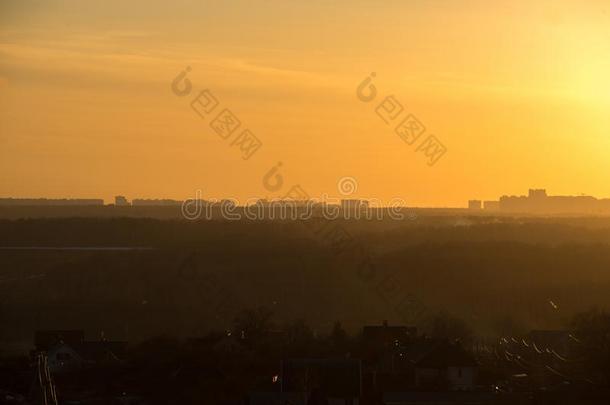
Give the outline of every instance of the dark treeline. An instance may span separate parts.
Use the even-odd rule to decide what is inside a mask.
[[[89,245],[110,246],[197,247],[212,241],[223,242],[237,236],[255,241],[265,237],[277,240],[313,237],[301,221],[231,221],[215,220],[205,221],[165,220],[145,218],[42,218],[34,219],[0,220],[0,246],[84,246]],[[408,244],[420,244],[428,241],[437,243],[457,241],[467,242],[484,241],[510,241],[539,244],[592,243],[610,243],[610,218],[521,218],[473,216],[468,217],[443,216],[439,217],[420,217],[398,221],[388,219],[381,221],[335,221],[357,236],[365,236],[384,250],[399,248]]]
[[[316,332],[327,333],[338,318],[348,331],[386,319],[395,324],[423,324],[440,311],[460,319],[478,335],[493,335],[536,328],[560,327],[576,313],[593,306],[607,307],[609,303],[610,270],[610,228],[592,226],[592,221],[535,219],[484,223],[480,218],[444,219],[445,223],[432,225],[425,219],[394,223],[342,222],[346,230],[366,249],[375,274],[363,277],[361,260],[354,260],[349,248],[340,256],[320,237],[301,224],[286,222],[197,222],[144,219],[77,219],[0,220],[0,246],[147,247],[151,250],[104,251],[67,250],[0,250],[0,340],[29,345],[33,330],[81,328],[96,336],[103,331],[107,337],[137,341],[166,333],[179,337],[201,336],[212,330],[225,330],[242,309],[263,306],[271,308],[281,322],[303,318]]]

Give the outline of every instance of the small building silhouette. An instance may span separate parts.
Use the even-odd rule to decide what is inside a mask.
[[[482,208],[482,201],[480,200],[469,200],[468,204],[468,208],[471,210],[481,210]]]
[[[477,369],[478,366],[472,355],[465,350],[457,343],[442,342],[416,362],[415,374],[416,384],[420,388],[436,390],[471,390],[475,388]]]
[[[487,200],[489,201],[484,201],[483,205],[483,209],[487,211],[499,211],[500,209],[500,203],[499,201]]]

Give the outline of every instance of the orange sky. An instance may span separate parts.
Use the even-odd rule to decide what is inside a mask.
[[[415,205],[464,206],[469,198],[494,199],[503,194],[525,194],[530,187],[546,187],[551,194],[586,194],[610,196],[610,11],[606,1],[365,1],[359,0],[319,1],[154,1],[2,0],[0,4],[0,197],[100,197],[109,201],[119,193],[131,198],[190,198],[201,188],[205,197],[268,198],[281,196],[298,183],[312,196],[337,195],[337,180],[349,175],[358,181],[357,197],[387,200],[397,197]],[[212,116],[202,120],[188,105],[196,94],[208,87],[220,102],[220,108],[229,108],[264,144],[248,161],[209,127]],[[398,137],[375,113],[375,107],[390,94],[425,125],[427,134],[434,134],[448,150],[432,168],[424,155]],[[177,98],[169,84],[187,66],[191,66],[192,95]],[[376,72],[377,99],[367,104],[356,98],[356,87],[372,72]],[[262,177],[280,160],[285,186],[274,193],[263,188]]]

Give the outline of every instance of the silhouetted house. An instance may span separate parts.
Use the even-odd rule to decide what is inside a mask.
[[[305,393],[307,398],[307,404],[323,403],[328,400],[330,404],[345,405],[355,405],[359,403],[362,393],[362,373],[360,360],[354,359],[291,359],[282,361],[280,381],[282,394],[291,393]]]
[[[96,341],[92,342],[84,342],[69,344],[62,342],[47,350],[49,368],[51,372],[55,373],[79,370],[88,366],[114,364],[120,363],[125,357],[127,346],[127,342],[105,341]]]
[[[378,369],[387,369],[392,365],[387,363],[392,361],[392,357],[400,348],[405,346],[412,341],[417,335],[417,328],[408,326],[389,326],[386,320],[382,325],[372,326],[364,326],[363,331],[364,359],[367,366],[373,366]]]
[[[415,373],[416,365],[423,357],[427,355],[439,345],[439,340],[425,337],[414,337],[406,340],[406,342],[395,347],[390,351],[386,351],[385,355],[379,357],[378,361],[367,368],[364,377],[365,388],[377,392],[399,392],[408,391],[416,388],[415,379]]]
[[[401,357],[410,364],[414,366],[427,355],[434,350],[443,342],[436,339],[429,338],[424,336],[425,337],[420,337],[414,340],[406,346],[400,351]]]
[[[84,340],[84,330],[41,330],[35,332],[34,339],[34,346],[37,351],[47,351],[51,348],[60,344],[76,345],[82,343]]]
[[[417,336],[417,328],[409,326],[390,326],[386,320],[381,325],[369,326],[364,326],[363,331],[363,339],[364,345],[368,348],[381,348],[385,349],[398,346],[403,345],[410,341]]]
[[[438,390],[471,390],[475,388],[476,379],[478,366],[472,355],[462,348],[461,345],[447,342],[444,342],[439,344],[420,359],[417,362],[415,366],[415,385],[421,389]]]
[[[50,371],[54,373],[78,370],[85,366],[85,358],[80,354],[70,345],[64,343],[60,343],[48,350],[48,363]]]

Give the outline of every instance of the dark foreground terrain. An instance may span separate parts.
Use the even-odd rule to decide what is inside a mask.
[[[592,403],[605,403],[610,349],[610,319],[603,311],[610,303],[610,222],[592,218],[504,218],[498,217],[420,217],[399,222],[334,221],[282,222],[189,221],[127,218],[69,218],[0,220],[0,353],[5,384],[0,386],[18,404],[31,397],[35,339],[36,331],[83,331],[81,339],[69,347],[80,347],[86,342],[122,342],[121,350],[104,348],[102,358],[110,353],[117,361],[91,361],[53,373],[62,401],[71,398],[79,403],[129,403],[129,394],[142,403],[203,403],[217,397],[228,403],[302,403],[279,394],[272,400],[253,392],[277,392],[288,377],[281,364],[288,359],[356,359],[361,377],[357,390],[363,403],[403,403],[415,403],[419,400],[455,403],[559,403],[588,395]],[[458,357],[465,367],[476,367],[476,380],[465,390],[475,397],[428,398],[422,392],[454,392],[446,381],[423,387],[416,366],[431,356],[440,358],[443,364]],[[370,340],[362,327],[382,323],[412,327],[409,333],[388,328],[380,341]],[[418,393],[424,398],[406,397],[390,402],[391,391]],[[59,333],[43,352],[67,341]],[[317,383],[296,388],[310,396]],[[315,363],[320,370],[335,366]]]

